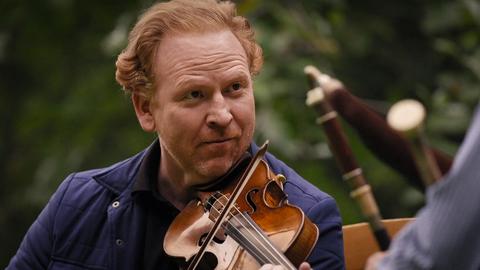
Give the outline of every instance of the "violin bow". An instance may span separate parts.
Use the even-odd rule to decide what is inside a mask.
[[[404,176],[409,183],[421,190],[425,189],[421,174],[416,165],[414,155],[411,151],[407,139],[398,132],[393,129],[381,115],[360,99],[350,93],[346,87],[339,81],[321,72],[313,66],[308,66],[304,68],[309,79],[309,83],[312,88],[319,86],[323,89],[327,100],[336,112],[341,115],[344,120],[353,127],[361,139],[372,153],[385,163]],[[446,154],[436,149],[430,148],[430,152],[440,171],[440,175],[444,175],[449,170],[452,164],[452,158]]]
[[[314,108],[318,114],[317,123],[323,126],[331,150],[342,173],[343,178],[349,186],[351,190],[350,196],[359,204],[362,213],[367,220],[373,232],[380,249],[384,251],[388,249],[390,242],[390,238],[382,221],[381,215],[369,184],[366,182],[361,169],[358,165],[345,135],[337,118],[337,113],[332,107],[326,98],[324,89],[319,85],[307,92],[307,105]],[[340,82],[325,76],[318,76],[310,71],[311,69],[304,70],[311,80],[321,82],[321,84],[329,84],[329,87],[340,87]]]

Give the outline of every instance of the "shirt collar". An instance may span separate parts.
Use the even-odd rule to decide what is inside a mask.
[[[135,178],[135,182],[134,186],[132,190],[132,194],[140,192],[152,192],[156,191],[156,184],[160,162],[160,156],[161,156],[159,140],[156,139],[147,150],[143,160],[141,162],[139,170]]]
[[[139,170],[135,178],[135,182],[132,191],[132,195],[144,192],[149,192],[156,197],[162,199],[156,188],[158,175],[160,164],[161,151],[160,150],[160,144],[157,138],[148,148],[145,154],[144,158],[141,162]],[[250,146],[249,148],[240,159],[225,175],[222,176],[217,180],[211,182],[213,183],[198,189],[203,190],[210,190],[221,189],[230,182],[225,179],[235,180],[240,177],[251,159],[252,155],[250,152],[252,151]]]

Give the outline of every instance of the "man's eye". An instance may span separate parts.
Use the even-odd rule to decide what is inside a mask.
[[[196,99],[201,98],[203,97],[203,93],[202,92],[198,90],[193,90],[195,91],[191,91],[185,95],[185,98],[188,99]]]
[[[242,89],[242,84],[240,83],[234,83],[230,85],[226,90],[228,92],[232,92],[237,91],[241,89]]]

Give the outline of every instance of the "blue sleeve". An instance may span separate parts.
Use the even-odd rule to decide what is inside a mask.
[[[480,227],[480,198],[479,194],[480,188],[480,171],[478,167],[480,163],[480,110],[477,109],[476,117],[456,157],[453,165],[448,175],[429,189],[427,196],[427,204],[417,216],[416,220],[407,226],[393,242],[388,254],[379,264],[378,269],[480,269],[480,238],[477,231]]]
[[[52,245],[55,236],[53,235],[54,222],[58,207],[73,176],[70,176],[62,183],[58,189],[50,199],[48,203],[26,233],[15,256],[11,260],[5,270],[10,270],[47,269],[50,262]]]
[[[314,249],[307,260],[315,270],[324,269],[332,270],[337,269],[344,269],[343,246],[343,242],[341,220],[335,200],[331,197],[327,197],[317,203],[305,214],[316,224],[319,229],[319,238]]]

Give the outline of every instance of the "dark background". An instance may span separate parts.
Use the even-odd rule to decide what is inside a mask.
[[[237,1],[240,13],[248,17],[257,30],[257,37],[264,50],[266,64],[263,71],[255,80],[255,91],[257,102],[257,140],[270,139],[270,150],[283,159],[307,179],[336,198],[345,224],[363,221],[358,209],[351,200],[326,146],[322,131],[315,123],[315,113],[305,105],[305,94],[308,88],[303,71],[305,65],[312,64],[341,81],[380,113],[385,113],[394,102],[407,98],[419,99],[428,110],[427,133],[433,146],[453,155],[462,139],[480,95],[480,3],[474,0],[452,1],[441,0],[433,1],[332,0],[304,1],[283,0],[279,1],[246,0]],[[0,171],[1,175],[0,202],[0,265],[6,265],[18,246],[24,234],[63,178],[70,172],[105,166],[125,158],[141,150],[154,139],[154,135],[144,133],[137,124],[129,99],[122,92],[114,79],[116,55],[125,47],[127,34],[141,11],[150,5],[153,1],[3,0],[0,4]],[[406,179],[373,157],[358,139],[354,131],[345,125],[354,151],[367,179],[373,186],[383,215],[388,218],[410,216],[423,204],[423,194],[408,185]]]

